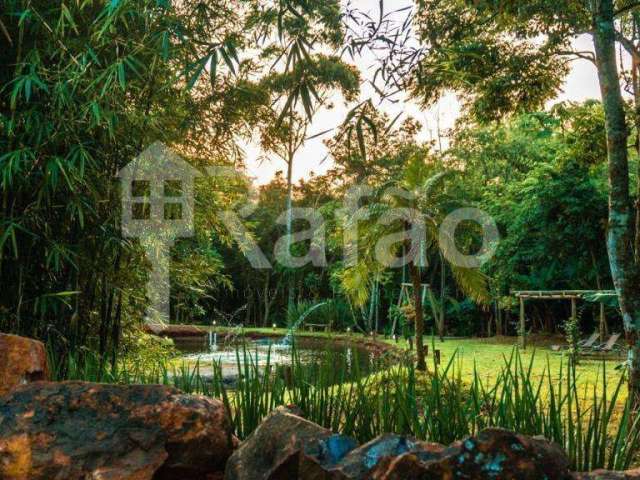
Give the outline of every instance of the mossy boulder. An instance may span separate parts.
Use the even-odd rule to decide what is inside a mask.
[[[198,396],[185,395],[174,389],[157,385],[120,386],[80,382],[38,382],[18,387],[10,394],[0,399],[0,477],[4,480],[96,479],[105,480],[199,480],[222,471],[236,444],[225,409],[220,401]]]
[[[46,351],[43,343],[36,340],[18,336],[0,333],[0,396],[8,394],[13,389],[17,386],[36,381],[43,381],[49,379],[49,374]]]

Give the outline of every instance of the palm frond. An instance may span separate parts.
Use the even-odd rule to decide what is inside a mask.
[[[341,283],[342,287],[356,307],[362,307],[368,302],[370,294],[370,279],[372,275],[369,264],[365,262],[360,262],[355,265],[344,270],[340,276]]]
[[[468,268],[460,267],[449,263],[453,276],[459,288],[470,298],[477,303],[482,304],[488,304],[490,300],[488,285],[488,279],[486,275],[482,273],[480,269],[474,268]]]
[[[440,186],[445,179],[453,174],[453,171],[449,170],[445,170],[434,175],[429,178],[423,183],[421,191],[421,197],[427,198],[431,196],[436,188]]]

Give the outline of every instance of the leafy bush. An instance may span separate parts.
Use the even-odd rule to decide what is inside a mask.
[[[287,325],[289,328],[303,321],[314,324],[321,325],[329,325],[335,330],[343,330],[353,325],[353,317],[350,309],[347,303],[340,299],[334,299],[316,303],[305,301],[297,303],[287,311]]]
[[[389,308],[389,315],[390,329],[394,323],[396,327],[394,333],[406,339],[414,335],[413,326],[413,321],[415,318],[415,310],[411,304],[401,307],[395,304],[391,304]]]
[[[478,319],[482,318],[482,314],[478,306],[471,299],[466,299],[460,302],[451,302],[448,309],[447,307],[448,329],[451,335],[463,337],[471,336],[478,333]]]
[[[325,307],[322,308],[320,314],[325,317],[327,322],[331,324],[333,329],[339,331],[346,331],[347,328],[353,327],[354,321],[353,313],[348,303],[343,298],[337,297],[326,303]]]
[[[129,331],[124,333],[121,351],[121,361],[123,364],[136,365],[145,371],[153,368],[160,364],[166,363],[178,355],[173,340],[149,334],[139,330]]]

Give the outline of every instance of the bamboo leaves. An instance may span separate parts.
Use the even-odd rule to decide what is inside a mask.
[[[18,102],[21,98],[28,103],[32,97],[33,92],[39,90],[47,94],[48,89],[45,83],[41,80],[36,72],[36,66],[39,62],[38,56],[34,54],[33,58],[29,61],[34,62],[29,65],[29,72],[23,75],[19,75],[11,82],[13,86],[10,97],[10,102],[11,108],[16,109]]]
[[[197,56],[186,42],[197,41],[196,53],[208,51],[201,46],[205,31],[219,22],[225,22],[225,42],[218,47],[216,65],[225,64],[232,71],[239,63],[238,45],[245,33],[240,23],[226,22],[218,12],[212,17],[194,18],[187,16],[188,1],[178,9],[158,0],[122,0],[105,2],[97,8],[91,1],[65,2],[36,10],[42,2],[14,0],[0,12],[0,38],[7,47],[0,55],[0,200],[0,267],[6,287],[1,296],[0,330],[45,337],[55,330],[55,348],[88,346],[100,349],[99,355],[117,354],[121,319],[140,313],[144,300],[143,288],[146,266],[136,245],[122,240],[118,224],[121,203],[113,176],[153,138],[190,142],[199,135],[186,135],[196,115],[204,115],[203,99],[186,93],[176,81],[182,65]],[[218,260],[192,251],[187,257],[201,260],[192,264],[208,275],[208,284],[194,274],[194,286],[206,298],[221,275]],[[74,290],[82,291],[82,302],[61,302],[53,293]],[[22,309],[22,298],[39,299],[37,309]],[[70,316],[84,315],[86,324],[70,326]],[[212,131],[225,126],[217,117],[210,125]]]
[[[185,76],[187,80],[187,88],[192,89],[205,70],[208,65],[210,76],[209,77],[212,88],[215,87],[220,59],[222,59],[223,63],[234,76],[237,73],[236,66],[240,64],[238,53],[234,40],[229,38],[216,47],[211,50],[202,57],[187,66],[185,70]]]
[[[17,231],[21,231],[25,232],[24,228],[16,222],[10,221],[4,221],[2,227],[0,231],[0,253],[5,251],[5,244],[9,241],[13,252],[14,258],[19,259],[19,252],[17,239],[16,234]]]
[[[345,139],[348,151],[352,149],[352,145],[354,134],[356,138],[360,156],[365,162],[367,159],[367,147],[365,139],[367,131],[373,138],[374,145],[378,142],[378,127],[371,116],[371,112],[375,109],[371,100],[367,100],[349,111],[342,125],[340,133],[337,138],[338,141]]]

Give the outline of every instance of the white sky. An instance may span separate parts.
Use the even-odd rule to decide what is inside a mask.
[[[385,102],[379,106],[380,110],[387,112],[392,119],[402,111],[404,114],[396,125],[406,116],[412,116],[424,125],[418,140],[427,140],[436,138],[439,120],[441,131],[451,128],[460,114],[460,105],[454,95],[446,95],[438,105],[428,110],[424,110],[411,101],[403,101],[396,103]],[[586,60],[576,60],[560,94],[551,104],[564,100],[581,101],[593,98],[600,99],[600,94],[595,66]],[[322,140],[333,137],[333,131],[325,135],[308,141],[299,151],[294,164],[293,175],[294,183],[303,178],[309,178],[312,172],[323,174],[334,165]],[[264,184],[269,182],[279,170],[285,171],[286,166],[283,161],[272,155],[267,157],[256,142],[244,146],[248,172],[257,184]],[[340,125],[351,107],[345,106],[341,99],[335,99],[333,110],[322,110],[317,113],[309,130],[309,136]],[[585,51],[593,51],[591,40],[588,36],[581,36],[574,43],[578,49]],[[363,78],[370,78],[373,58],[365,59],[358,65]],[[377,11],[378,0],[357,0],[358,7],[370,7],[373,11]],[[361,100],[371,97],[373,91],[365,85],[361,94]],[[394,2],[394,8],[401,8],[401,1]]]

